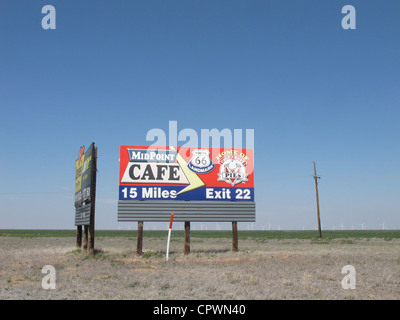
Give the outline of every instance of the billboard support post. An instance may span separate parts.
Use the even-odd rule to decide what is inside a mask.
[[[238,222],[234,221],[232,223],[232,251],[237,252],[238,250],[238,234],[237,223]]]
[[[184,250],[184,254],[186,255],[190,254],[190,221],[185,221],[184,225],[185,229],[185,239]]]
[[[138,221],[138,225],[137,240],[137,255],[142,255],[143,253],[142,249],[143,245],[143,221]]]
[[[80,225],[81,226],[77,226],[77,239],[76,246],[79,250],[81,248],[82,244],[82,226]]]
[[[87,250],[88,244],[88,226],[86,225],[84,225],[83,241],[83,249]]]

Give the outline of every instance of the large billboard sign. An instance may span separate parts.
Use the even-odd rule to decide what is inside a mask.
[[[254,202],[254,161],[252,149],[234,149],[174,147],[120,146],[119,201],[137,200],[214,201],[247,201]]]

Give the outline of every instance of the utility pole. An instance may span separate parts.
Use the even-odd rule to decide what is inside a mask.
[[[317,212],[318,220],[319,238],[322,238],[321,231],[320,215],[319,204],[318,186],[318,179],[320,179],[319,175],[318,177],[316,171],[316,166],[315,162],[313,162],[314,166],[314,176],[315,182],[316,194]]]

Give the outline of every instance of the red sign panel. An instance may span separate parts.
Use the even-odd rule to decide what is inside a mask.
[[[172,147],[125,146],[120,146],[119,200],[199,200],[234,201],[254,201],[254,162],[252,149],[235,149]]]

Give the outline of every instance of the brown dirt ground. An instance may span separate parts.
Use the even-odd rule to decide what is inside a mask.
[[[75,248],[75,238],[32,238],[0,237],[0,300],[40,299],[68,300],[131,299],[195,300],[202,299],[218,300],[222,299],[265,300],[364,299],[369,300],[400,299],[400,240],[367,239],[363,240],[347,239],[337,239],[329,241],[296,240],[269,240],[265,241],[239,240],[239,252],[231,252],[231,239],[191,239],[191,255],[183,255],[184,239],[171,241],[169,262],[165,261],[166,239],[144,238],[144,256],[135,256],[136,238],[95,238],[96,255],[91,257]],[[42,288],[42,280],[45,275],[41,271],[45,265],[53,265],[56,271],[56,290],[46,290]],[[344,276],[341,272],[344,265],[353,265],[356,271],[356,286],[354,290],[342,288],[341,282]]]

